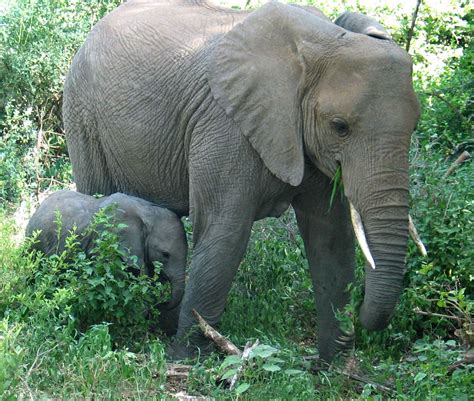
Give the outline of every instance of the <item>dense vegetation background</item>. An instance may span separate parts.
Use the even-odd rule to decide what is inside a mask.
[[[429,255],[423,259],[411,243],[407,260],[406,287],[391,326],[380,333],[368,333],[356,325],[357,339],[354,364],[345,375],[334,370],[313,374],[301,356],[315,354],[313,298],[302,244],[291,212],[280,219],[256,223],[247,255],[239,271],[220,330],[240,346],[257,337],[264,345],[244,368],[237,389],[229,390],[217,379],[236,366],[234,360],[219,361],[216,355],[193,366],[187,385],[187,392],[212,396],[218,399],[344,399],[348,398],[443,399],[467,400],[474,383],[471,364],[452,365],[465,358],[466,347],[473,341],[473,248],[474,178],[472,161],[467,160],[447,175],[448,168],[463,152],[474,153],[472,136],[473,92],[472,6],[468,0],[422,0],[413,29],[412,24],[416,1],[325,1],[311,0],[300,3],[317,5],[332,19],[346,9],[368,13],[384,24],[401,47],[408,47],[415,64],[414,78],[423,113],[411,144],[411,212]],[[64,77],[74,54],[96,21],[118,5],[121,1],[5,0],[0,5],[0,321],[0,399],[93,397],[166,398],[179,386],[166,379],[164,352],[166,340],[149,333],[149,321],[140,317],[142,309],[152,301],[146,293],[163,298],[162,289],[147,281],[138,282],[129,277],[120,262],[113,235],[101,236],[93,263],[86,261],[72,239],[66,253],[48,258],[26,253],[20,239],[28,212],[45,192],[68,186],[72,179],[61,120],[61,94]],[[353,293],[353,309],[361,299],[361,269]],[[258,2],[230,0],[226,5],[243,8],[257,6]],[[366,378],[358,382],[349,378],[351,373]],[[99,216],[99,223],[106,224],[106,216]],[[105,273],[112,278],[106,282],[101,279]]]

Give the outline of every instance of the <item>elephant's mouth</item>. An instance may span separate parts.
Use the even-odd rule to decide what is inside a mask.
[[[172,298],[176,297],[175,296],[174,293],[175,293],[172,280],[170,279],[168,275],[162,271],[161,271],[158,277],[158,282],[163,285],[169,285],[169,291],[166,291],[167,296],[168,300],[164,302],[158,304],[159,309],[167,310],[174,309],[172,308],[176,307],[177,300]]]
[[[161,284],[165,284],[169,283],[171,286],[171,282],[169,278],[166,274],[166,273],[162,271],[161,270],[158,279],[158,280]]]

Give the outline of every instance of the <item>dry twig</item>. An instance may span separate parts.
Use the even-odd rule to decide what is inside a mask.
[[[416,314],[428,316],[433,317],[438,317],[455,320],[459,322],[460,323],[464,322],[468,322],[470,321],[466,318],[438,313],[430,312],[423,311],[418,308],[415,308],[414,311]]]
[[[420,238],[415,226],[411,217],[411,215],[408,215],[409,221],[409,231],[410,235],[418,248],[423,257],[427,257],[427,252],[425,247],[423,243]]]
[[[241,356],[242,354],[238,347],[234,345],[231,341],[226,338],[219,333],[207,323],[197,311],[193,308],[192,312],[194,316],[197,320],[202,331],[205,336],[211,340],[225,353],[231,355],[236,355]]]
[[[406,46],[405,50],[408,52],[410,48],[411,41],[413,36],[416,24],[419,8],[421,4],[421,0],[417,0],[417,3],[413,14],[410,28],[407,35],[407,39]]]
[[[180,364],[168,363],[167,366],[166,376],[170,378],[179,379],[185,379],[187,378],[192,367],[191,365],[184,365]]]
[[[463,163],[471,157],[469,153],[470,152],[464,151],[451,165],[446,172],[444,176],[445,178],[449,176]]]
[[[249,358],[251,353],[253,349],[259,345],[259,341],[258,339],[254,342],[253,346],[250,341],[246,343],[241,359],[241,364],[238,368],[236,373],[234,374],[230,380],[229,390],[232,390],[236,383],[243,369],[243,365],[245,361]]]
[[[323,361],[317,356],[307,356],[302,358],[307,361],[312,360],[316,360],[322,365],[329,370],[341,375],[348,377],[348,378],[365,384],[369,384],[381,391],[388,394],[393,394],[393,388],[389,387],[389,386],[374,382],[370,380],[366,377],[350,372],[344,369],[340,369]]]

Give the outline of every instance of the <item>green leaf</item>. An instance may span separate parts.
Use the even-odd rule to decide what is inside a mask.
[[[275,350],[266,350],[262,351],[259,353],[257,355],[264,359],[269,357],[278,351],[274,349]]]
[[[420,372],[415,376],[414,381],[416,383],[424,379],[427,375],[427,374],[423,372]]]
[[[331,208],[336,194],[337,190],[342,187],[342,173],[341,168],[339,165],[333,177],[332,182],[332,188],[329,208]]]
[[[296,375],[304,373],[303,371],[295,369],[287,369],[283,372],[288,375]]]
[[[267,371],[272,372],[280,371],[281,369],[278,365],[270,364],[264,364],[262,367],[263,369]]]
[[[237,373],[237,369],[233,368],[234,369],[231,369],[226,372],[222,375],[221,380],[224,380],[229,378],[235,374]]]
[[[267,358],[274,354],[278,352],[278,350],[277,349],[267,345],[261,345],[259,346],[258,346],[253,350],[252,351],[249,358],[254,358],[252,357],[258,356],[262,358]]]
[[[229,366],[238,364],[240,365],[242,361],[240,357],[235,355],[231,355],[226,357],[220,367],[220,369],[224,369]]]
[[[283,363],[286,362],[282,359],[277,357],[270,357],[266,360],[269,362],[276,363]]]
[[[250,386],[250,384],[246,383],[241,383],[235,390],[235,391],[237,394],[241,394],[248,390]]]

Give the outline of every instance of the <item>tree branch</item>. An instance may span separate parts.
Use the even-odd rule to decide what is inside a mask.
[[[465,318],[443,314],[423,311],[418,308],[415,308],[414,311],[416,314],[428,316],[433,317],[438,317],[455,320],[459,322],[459,323],[464,322],[469,322],[469,320]]]
[[[457,168],[463,163],[471,157],[469,153],[470,152],[464,151],[451,165],[446,172],[444,176],[445,178],[451,175],[455,170]]]
[[[407,35],[406,50],[408,52],[410,48],[411,41],[413,36],[419,9],[419,8],[421,4],[421,0],[417,0],[417,2],[415,10],[413,14],[410,28]]]
[[[237,355],[241,357],[242,353],[238,347],[234,345],[231,341],[226,338],[219,333],[207,323],[197,311],[193,308],[192,312],[194,316],[197,320],[202,331],[204,335],[214,342],[224,353],[231,355]]]

